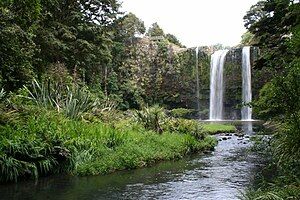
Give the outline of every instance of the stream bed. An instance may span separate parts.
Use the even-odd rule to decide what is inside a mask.
[[[234,134],[218,135],[219,143],[214,152],[210,152],[203,155],[194,155],[177,161],[163,162],[147,168],[118,172],[104,176],[81,177],[59,176],[46,178],[42,178],[37,181],[27,181],[14,184],[0,185],[0,200],[39,200],[43,199],[56,200],[99,200],[103,199],[107,200],[128,199],[177,199],[224,200],[235,200],[253,183],[254,177],[263,164],[262,159],[255,153],[249,150],[252,144],[250,140],[252,133],[252,122],[242,124],[241,129],[245,131],[245,136],[241,137]]]

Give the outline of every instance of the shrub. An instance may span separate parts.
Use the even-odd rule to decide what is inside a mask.
[[[145,107],[141,110],[139,111],[135,111],[133,116],[136,121],[137,122],[142,124],[146,129],[151,130],[152,130],[158,133],[162,133],[163,131],[162,126],[166,118],[166,115],[163,108],[161,108],[157,105],[156,105],[152,107]]]
[[[173,109],[170,111],[170,115],[173,117],[178,118],[189,118],[193,116],[191,115],[194,115],[196,111],[192,109],[178,108],[177,109]]]
[[[17,114],[18,121],[13,120],[9,123],[0,124],[0,182],[14,181],[31,178],[35,179],[41,176],[60,173],[67,173],[83,175],[92,175],[109,173],[117,170],[130,169],[149,165],[157,161],[175,159],[179,158],[186,154],[207,149],[211,149],[214,144],[211,138],[205,137],[198,132],[199,125],[196,121],[188,120],[179,120],[178,124],[173,124],[175,128],[166,129],[167,122],[174,119],[170,119],[166,118],[161,108],[156,108],[148,112],[149,121],[157,123],[157,118],[161,129],[165,129],[164,134],[156,134],[152,130],[157,128],[150,126],[151,130],[146,130],[144,123],[132,123],[132,119],[123,120],[119,121],[114,124],[104,124],[100,122],[94,123],[67,118],[61,113],[35,105],[30,105],[23,108]],[[190,130],[191,127],[195,128]]]
[[[181,134],[188,134],[193,136],[197,139],[200,140],[204,139],[205,135],[206,134],[202,131],[202,127],[201,125],[198,121],[194,120],[180,119],[169,119],[164,125],[164,130]]]
[[[97,99],[92,101],[89,93],[85,89],[75,85],[72,89],[70,87],[61,85],[57,83],[58,84],[52,84],[49,80],[45,83],[40,84],[38,81],[34,80],[30,89],[25,86],[25,90],[30,94],[28,98],[32,100],[39,106],[47,108],[55,108],[58,112],[62,111],[67,117],[74,119],[79,118],[85,112],[92,109],[92,107],[96,105]]]
[[[0,126],[0,133],[1,131],[0,140],[0,181],[16,181],[22,178],[30,177],[33,178],[37,178],[40,176],[71,170],[72,166],[71,155],[70,151],[63,144],[63,138],[59,136],[59,130],[55,122],[52,117],[58,117],[56,116],[50,116],[50,120],[47,116],[49,113],[42,115],[39,117],[33,116],[29,117],[26,124],[18,123],[13,126],[8,125]]]

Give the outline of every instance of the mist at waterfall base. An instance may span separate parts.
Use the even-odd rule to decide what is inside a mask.
[[[219,50],[213,53],[211,57],[210,80],[210,98],[209,117],[209,121],[229,121],[228,119],[224,119],[224,93],[226,93],[224,83],[224,67],[226,60],[226,56],[229,50]],[[252,108],[248,104],[252,101],[251,82],[251,73],[250,50],[250,46],[245,46],[242,50],[242,64],[241,68],[242,78],[242,103],[243,105],[241,111],[242,121],[252,121]]]

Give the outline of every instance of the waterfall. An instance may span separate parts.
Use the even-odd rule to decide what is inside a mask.
[[[229,50],[219,50],[214,53],[211,58],[210,80],[210,114],[209,119],[218,121],[223,119],[223,95],[224,91],[223,78],[223,71],[225,60],[226,55],[228,51]]]
[[[242,102],[246,104],[252,101],[251,82],[251,73],[250,54],[250,47],[248,46],[244,47],[243,46],[242,55]],[[242,120],[251,120],[252,116],[252,108],[248,106],[243,106],[242,111],[241,109]]]
[[[199,47],[196,47],[195,51],[197,52],[195,52],[196,58],[195,70],[196,72],[196,94],[197,108],[197,112],[201,111],[200,110],[200,98],[199,83],[199,76],[198,59]]]

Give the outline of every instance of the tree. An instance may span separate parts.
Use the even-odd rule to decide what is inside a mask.
[[[1,19],[0,40],[1,44],[0,49],[1,63],[0,76],[2,79],[2,83],[7,90],[13,90],[17,89],[34,77],[40,77],[44,75],[46,71],[56,63],[64,64],[71,74],[76,72],[83,81],[89,84],[99,83],[102,75],[105,74],[107,67],[111,62],[112,34],[110,28],[117,18],[119,5],[118,0],[86,0],[72,1],[64,0],[60,1],[52,0],[4,0],[0,2],[0,10]]]
[[[36,22],[37,19],[40,15],[40,2],[36,0],[37,1],[26,0],[22,1],[18,0],[10,1],[1,1],[0,8],[0,47],[0,76],[2,79],[2,84],[6,91],[13,91],[19,88],[24,84],[28,83],[34,76],[32,61],[34,60],[34,55],[38,50],[38,49],[33,41],[34,37],[33,33],[37,27]]]
[[[146,29],[143,21],[136,17],[137,16],[132,13],[128,13],[130,14],[125,15],[121,21],[121,27],[119,27],[121,30],[123,35],[127,36],[127,37],[131,38],[138,35],[142,35],[145,33]]]
[[[273,194],[283,199],[289,198],[293,198],[297,199],[297,194],[290,194],[288,189],[283,189],[292,186],[299,187],[300,167],[300,108],[300,61],[299,57],[300,53],[300,8],[299,1],[289,0],[268,0],[261,1],[252,7],[245,17],[245,25],[254,36],[255,42],[254,44],[260,48],[261,55],[255,65],[258,69],[269,67],[275,71],[273,79],[264,86],[260,92],[260,96],[258,101],[254,102],[254,107],[263,118],[267,120],[273,120],[279,122],[277,131],[272,140],[272,144],[271,149],[275,160],[277,160],[276,166],[280,177],[275,180],[275,184],[271,188],[267,188],[266,192]],[[271,193],[267,190],[273,190]]]
[[[169,34],[166,34],[166,39],[170,42],[179,46],[179,47],[183,47],[183,46],[175,35],[171,34],[167,33]]]
[[[244,33],[241,38],[241,44],[245,46],[250,46],[256,43],[254,39],[254,35],[248,31]]]
[[[77,73],[80,78],[85,82],[91,85],[104,80],[101,76],[105,76],[106,68],[111,61],[111,50],[112,42],[111,38],[110,27],[116,19],[119,5],[116,0],[109,1],[99,0],[95,0],[89,1],[85,0],[77,1],[61,1],[45,0],[42,4],[42,10],[45,14],[40,20],[40,29],[37,30],[35,43],[41,47],[41,51],[37,56],[41,62],[36,63],[37,71],[41,74],[45,73],[45,70],[54,63],[64,63],[70,73]]]
[[[158,24],[159,23],[153,23],[149,29],[148,30],[147,35],[151,37],[162,36],[164,36],[164,31],[162,30]]]
[[[287,111],[288,105],[299,104],[299,98],[291,98],[294,94],[298,95],[298,91],[291,92],[292,85],[297,86],[300,84],[300,79],[294,78],[300,75],[299,66],[300,44],[300,11],[299,2],[286,0],[281,0],[277,1],[271,0],[266,1],[262,1],[253,6],[244,18],[245,20],[245,25],[254,36],[255,41],[255,45],[261,49],[261,54],[259,59],[256,63],[257,68],[269,67],[276,70],[275,76],[269,85],[273,87],[264,88],[258,103],[259,108],[265,112],[261,113],[266,117],[267,116],[278,119],[285,117],[285,123],[289,119],[294,119],[293,115],[300,115],[299,107],[288,106],[292,108]],[[300,122],[297,120],[291,123],[296,126],[300,126]],[[268,98],[268,102],[264,101]]]
[[[299,2],[287,0],[280,0],[276,1],[272,0],[268,0],[266,1],[260,1],[255,5],[251,7],[247,14],[244,18],[245,23],[245,27],[254,35],[255,41],[254,45],[259,46],[263,53],[261,57],[258,61],[256,67],[261,68],[259,67],[267,66],[272,67],[278,71],[282,71],[286,61],[291,62],[295,56],[300,55],[295,52],[289,52],[285,50],[287,50],[289,41],[294,32],[299,28],[299,17],[300,15]]]

